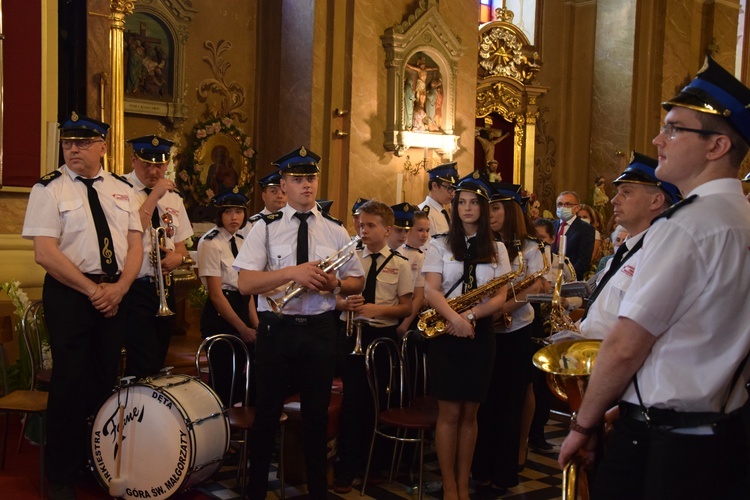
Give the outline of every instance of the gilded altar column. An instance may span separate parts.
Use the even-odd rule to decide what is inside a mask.
[[[110,4],[111,12],[111,21],[109,35],[110,63],[111,85],[110,145],[111,156],[110,170],[121,176],[124,172],[125,159],[124,152],[124,66],[123,62],[124,56],[124,22],[125,16],[133,12],[134,0],[111,0]]]

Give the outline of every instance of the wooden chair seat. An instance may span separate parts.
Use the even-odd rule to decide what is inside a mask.
[[[0,412],[38,413],[46,411],[47,407],[48,396],[48,392],[25,390],[18,390],[12,392],[6,396],[0,398]]]

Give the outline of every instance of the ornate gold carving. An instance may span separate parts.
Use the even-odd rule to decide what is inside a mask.
[[[496,20],[511,23],[514,17],[514,13],[510,10],[504,7],[495,9],[496,16]]]
[[[132,14],[134,9],[134,0],[110,0],[110,8],[113,13],[119,13],[127,15],[128,14]]]
[[[236,81],[232,81],[227,84],[225,80],[226,75],[231,65],[221,54],[231,49],[232,43],[226,40],[220,40],[217,45],[208,40],[203,43],[205,48],[210,51],[211,55],[203,57],[203,61],[209,65],[215,78],[204,79],[198,86],[198,95],[201,102],[206,102],[210,93],[221,95],[221,101],[218,107],[214,105],[210,106],[210,113],[216,116],[229,116],[234,118],[239,122],[245,123],[248,118],[246,113],[240,109],[245,104],[245,87]]]
[[[485,32],[481,36],[479,51],[479,65],[485,72],[481,77],[494,76],[506,76],[517,80],[522,83],[527,84],[531,83],[540,69],[539,55],[532,46],[525,43],[511,29],[504,27],[498,27]]]
[[[522,103],[521,96],[516,89],[499,82],[491,86],[489,90],[477,92],[477,111],[476,115],[479,117],[486,116],[495,111],[503,115],[507,120],[512,121],[508,116],[512,115],[515,119],[516,113],[511,113],[512,110],[518,110]]]

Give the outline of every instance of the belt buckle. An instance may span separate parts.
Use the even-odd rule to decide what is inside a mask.
[[[308,318],[299,316],[295,316],[294,319],[295,323],[302,326],[307,326],[308,324]]]

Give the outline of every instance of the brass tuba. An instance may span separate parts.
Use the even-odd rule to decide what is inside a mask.
[[[169,275],[165,276],[162,272],[161,257],[160,247],[166,246],[166,239],[167,229],[164,227],[157,228],[151,228],[151,248],[149,256],[154,275],[154,279],[156,284],[156,291],[160,301],[158,310],[156,316],[160,317],[174,315],[174,312],[170,310],[166,300],[167,294],[166,288],[169,286]]]
[[[552,300],[550,316],[550,334],[566,330],[578,332],[578,328],[566,313],[565,309],[562,304],[561,290],[564,280],[563,276],[565,263],[564,243],[560,245],[557,265],[558,271],[552,295]],[[575,272],[573,269],[573,279],[575,279]]]
[[[523,273],[525,265],[519,241],[515,239],[514,244],[518,249],[519,263],[519,267],[516,271],[512,271],[492,280],[487,283],[464,294],[447,301],[449,306],[456,312],[461,313],[470,309],[479,303],[486,297],[492,295],[508,283],[515,279]],[[417,326],[421,334],[426,338],[433,338],[441,335],[445,333],[446,321],[433,307],[419,314],[419,320]]]
[[[319,263],[317,267],[321,269],[326,273],[337,270],[349,261],[356,254],[356,246],[361,240],[360,236],[356,236],[348,243],[334,254]],[[281,316],[283,309],[288,302],[299,296],[307,290],[305,287],[295,282],[291,282],[287,288],[284,296],[277,300],[267,296],[267,302],[271,308],[277,315]]]
[[[511,283],[511,289],[513,293],[514,299],[516,294],[528,288],[536,282],[538,278],[542,277],[548,273],[550,268],[550,263],[547,259],[544,244],[543,242],[539,241],[538,244],[539,251],[541,252],[543,261],[543,268],[539,271],[527,277],[521,281],[515,284]],[[503,322],[502,326],[506,329],[512,327],[512,313],[503,313],[499,321]]]
[[[536,352],[533,358],[533,362],[535,366],[548,374],[548,383],[553,392],[561,399],[568,402],[571,412],[576,412],[580,407],[586,384],[591,373],[601,344],[601,340],[568,340],[549,345]],[[588,478],[585,470],[580,465],[579,457],[574,457],[566,466],[563,472],[563,500],[588,499]]]

